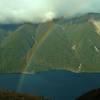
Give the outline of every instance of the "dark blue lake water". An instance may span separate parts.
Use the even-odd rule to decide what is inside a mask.
[[[74,100],[75,98],[76,97],[92,89],[99,88],[100,88],[100,74],[95,74],[97,73],[91,74],[85,74],[87,73],[77,74],[73,73],[64,71],[48,71],[46,72],[42,72],[35,74],[31,75],[25,74],[24,75],[20,74],[0,74],[0,89],[6,89],[19,92],[32,94],[38,96],[47,96],[51,97],[55,100]]]

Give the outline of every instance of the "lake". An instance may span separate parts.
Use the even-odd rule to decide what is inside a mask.
[[[100,74],[98,73],[82,73],[76,74],[74,73],[61,70],[62,71],[57,71],[51,70],[53,71],[38,72],[40,73],[32,74],[0,74],[0,89],[7,89],[11,91],[18,91],[16,92],[26,93],[38,96],[44,96],[53,98],[53,100],[74,100],[75,98],[75,97],[79,96],[84,93],[87,92],[92,89],[100,88]]]

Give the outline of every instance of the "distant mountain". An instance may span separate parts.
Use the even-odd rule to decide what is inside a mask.
[[[44,70],[57,69],[62,69],[69,70],[75,72],[99,72],[100,70],[100,14],[98,13],[87,13],[89,14],[81,15],[81,16],[69,19],[59,18],[61,19],[55,19],[49,22],[36,24],[27,23],[21,24],[16,27],[13,27],[16,29],[12,29],[10,25],[10,29],[5,29],[1,24],[0,29],[0,72],[35,72]]]

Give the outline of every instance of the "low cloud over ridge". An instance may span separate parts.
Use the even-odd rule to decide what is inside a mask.
[[[15,23],[30,22],[34,22],[32,23],[39,22],[44,22],[50,20],[54,19],[52,18],[62,17],[66,17],[75,15],[89,12],[100,12],[100,6],[99,8],[100,0],[0,0],[0,23]]]

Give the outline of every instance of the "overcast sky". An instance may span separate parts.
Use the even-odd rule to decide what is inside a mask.
[[[50,20],[54,18],[63,16],[65,17],[66,15],[66,17],[70,16],[84,13],[89,12],[100,12],[100,0],[0,0],[0,23],[7,23],[24,22],[44,22],[48,20]]]

